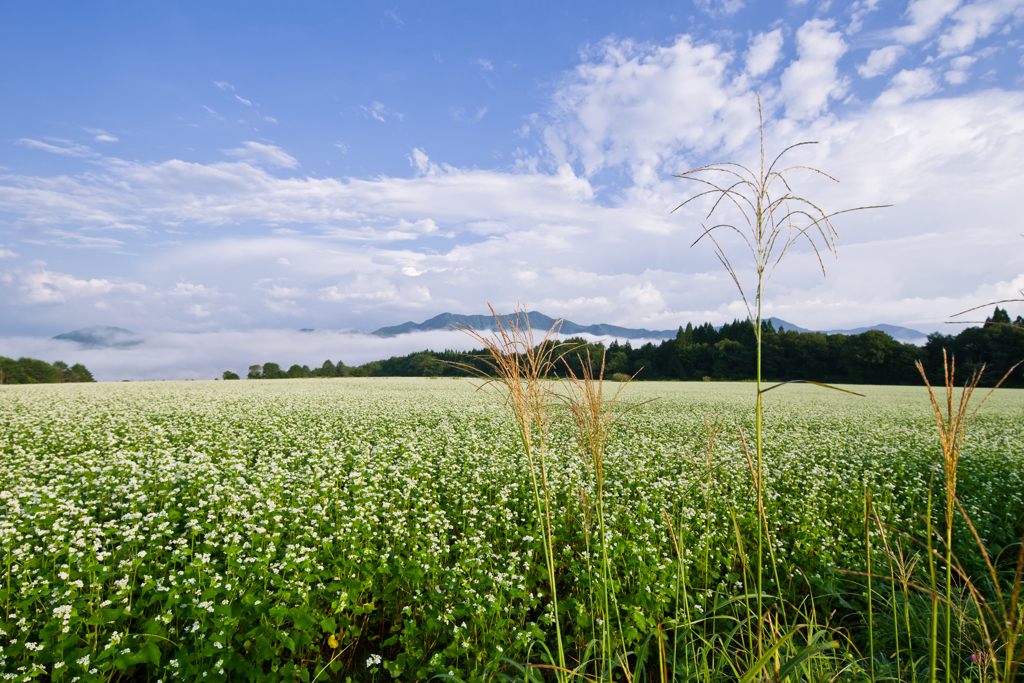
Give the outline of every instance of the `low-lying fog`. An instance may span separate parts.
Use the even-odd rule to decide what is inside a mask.
[[[274,362],[286,370],[293,364],[308,365],[311,369],[321,366],[326,359],[352,366],[428,349],[469,351],[480,346],[465,334],[455,331],[420,332],[387,338],[365,334],[324,331],[305,332],[274,330],[186,333],[161,332],[142,334],[142,341],[134,346],[89,348],[77,342],[31,337],[0,337],[0,356],[15,358],[25,356],[52,362],[61,360],[69,364],[83,363],[98,381],[146,380],[210,380],[220,377],[225,370],[234,371],[244,378],[250,365]],[[630,343],[635,347],[657,340],[631,339]],[[613,339],[581,335],[585,338],[610,343]]]

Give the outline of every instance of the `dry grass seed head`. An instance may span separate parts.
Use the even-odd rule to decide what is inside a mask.
[[[730,162],[707,164],[675,175],[675,177],[695,181],[709,188],[678,205],[673,212],[702,197],[711,196],[716,198],[705,218],[709,220],[723,203],[732,204],[741,218],[740,224],[726,222],[710,225],[702,224],[702,232],[691,246],[706,238],[712,241],[716,255],[735,283],[747,308],[751,320],[755,319],[737,273],[715,233],[723,229],[739,236],[753,256],[758,277],[758,299],[763,295],[762,277],[767,273],[767,281],[790,248],[802,239],[808,243],[818,259],[823,275],[825,270],[822,252],[836,253],[838,234],[831,221],[837,215],[881,206],[867,206],[828,213],[808,198],[795,194],[786,176],[795,170],[805,170],[839,183],[836,178],[814,167],[800,165],[778,168],[783,157],[793,149],[817,142],[805,141],[788,146],[766,167],[763,113],[758,95],[760,146],[760,165],[756,172],[741,164]],[[703,177],[711,174],[714,179]]]
[[[482,390],[496,383],[500,388],[505,404],[515,418],[529,448],[533,429],[546,427],[552,395],[550,386],[545,380],[557,360],[555,353],[562,346],[554,342],[565,319],[559,317],[539,341],[535,337],[526,309],[519,303],[511,316],[498,315],[489,302],[488,307],[495,321],[494,334],[488,334],[469,325],[454,324],[453,327],[465,333],[484,347],[488,354],[480,357],[494,374],[487,373],[468,363],[454,363],[485,381]]]
[[[622,392],[635,375],[626,381],[618,382],[618,386],[611,399],[605,400],[603,390],[603,379],[607,351],[602,348],[600,369],[596,376],[589,355],[585,360],[581,355],[576,354],[582,368],[580,376],[576,374],[570,365],[562,359],[568,373],[569,385],[569,393],[563,397],[574,428],[574,435],[582,452],[588,456],[592,463],[599,481],[603,480],[603,461],[604,451],[610,432],[615,425],[621,423],[623,416],[622,411],[617,409]]]
[[[982,406],[994,392],[1021,363],[1014,365],[981,400],[971,411],[970,402],[985,369],[984,364],[980,370],[972,373],[961,389],[959,399],[955,398],[956,389],[955,378],[955,358],[948,357],[944,348],[943,353],[944,385],[945,391],[944,402],[940,402],[928,379],[921,361],[917,361],[916,366],[926,384],[938,428],[948,495],[955,498],[957,479],[957,470],[961,447],[969,427]],[[947,522],[951,522],[953,514],[953,506],[949,505],[946,512]]]

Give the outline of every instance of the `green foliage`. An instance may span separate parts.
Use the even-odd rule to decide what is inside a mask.
[[[77,363],[70,367],[62,361],[57,361],[52,364],[40,360],[24,357],[15,360],[0,356],[0,384],[78,383],[95,381],[91,373],[84,365]]]
[[[834,384],[877,384],[914,385],[920,383],[913,362],[921,359],[928,374],[941,375],[942,349],[956,356],[960,368],[967,372],[988,365],[981,386],[990,386],[1024,355],[1024,330],[1021,326],[997,324],[968,328],[955,335],[931,334],[925,347],[899,342],[877,329],[854,335],[776,331],[770,320],[763,322],[763,376],[770,381],[809,379]],[[737,319],[717,330],[709,323],[681,326],[676,337],[656,345],[650,342],[635,348],[628,342],[608,345],[605,375],[636,375],[637,380],[732,381],[749,380],[755,377],[756,339],[752,322]],[[354,368],[328,361],[315,370],[294,365],[285,373],[275,363],[250,368],[249,378],[404,376],[468,377],[473,374],[457,364],[467,363],[485,372],[488,353],[482,349],[468,352],[426,350],[370,363]],[[556,375],[567,375],[566,363],[578,375],[582,370],[579,360],[588,358],[599,364],[602,346],[577,337],[564,340],[571,350],[556,366]],[[1024,371],[1018,370],[1003,386],[1024,388]],[[995,317],[1009,319],[999,308]]]
[[[238,374],[229,370],[223,371],[222,378],[224,380],[239,380],[240,378]]]
[[[5,642],[0,670],[21,681],[36,667],[40,680],[310,681],[337,656],[319,680],[422,680],[451,671],[463,681],[482,681],[489,661],[540,662],[544,646],[554,647],[542,538],[522,447],[500,407],[465,383],[370,379],[347,382],[316,381],[104,384],[69,388],[10,387],[0,405],[0,504]],[[751,425],[748,384],[645,384],[630,386],[629,426],[613,432],[604,460],[606,522],[622,638],[649,682],[659,660],[650,635],[662,629],[679,678],[697,673],[701,659],[688,654],[705,638],[725,671],[711,680],[740,680],[748,671],[727,668],[749,646],[729,630],[746,615],[741,599],[750,539],[757,530],[748,466],[734,433]],[[766,406],[766,502],[783,585],[769,587],[778,607],[801,605],[800,619],[819,618],[843,626],[836,666],[860,681],[859,652],[866,652],[863,586],[835,569],[864,570],[863,489],[876,490],[874,509],[886,526],[913,530],[924,513],[936,441],[926,396],[919,387],[874,389],[863,399],[810,387],[791,387]],[[998,392],[975,424],[960,465],[959,497],[992,548],[1013,559],[1024,518],[1024,468],[1019,391]],[[599,575],[588,570],[595,520],[585,461],[556,421],[549,473],[560,612],[570,660],[582,659],[595,627]],[[876,625],[878,658],[891,662],[905,601],[912,615],[928,612],[915,592],[906,600],[897,585],[896,616]],[[800,662],[799,656],[824,641],[802,631],[773,643],[783,662]],[[726,424],[712,460],[705,456],[707,414],[713,410]],[[953,540],[968,573],[984,565],[965,533]],[[664,510],[687,560],[682,576]],[[835,674],[806,668],[798,680],[831,680]],[[914,653],[929,642],[914,622]],[[890,603],[878,602],[875,614],[893,613]]]

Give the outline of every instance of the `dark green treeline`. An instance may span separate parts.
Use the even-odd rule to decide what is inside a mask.
[[[999,308],[983,327],[971,327],[951,335],[931,334],[923,347],[899,342],[879,330],[853,335],[776,331],[770,322],[764,322],[762,359],[763,377],[770,382],[803,379],[832,383],[863,384],[921,384],[921,378],[914,361],[921,360],[932,381],[941,381],[943,348],[957,359],[957,376],[963,379],[986,364],[981,385],[991,386],[1019,361],[1024,360],[1024,320],[1020,316],[1012,324],[1006,312]],[[756,364],[756,335],[751,321],[735,321],[716,330],[710,323],[680,329],[675,339],[633,347],[629,343],[608,345],[605,376],[636,374],[636,380],[734,381],[755,379]],[[370,376],[464,376],[470,373],[452,363],[468,363],[485,370],[482,351],[466,353],[426,351],[362,365]],[[564,358],[577,373],[580,369],[578,355],[589,354],[599,365],[601,346],[574,339],[579,348]],[[1008,378],[1004,387],[1024,387],[1024,373],[1019,369]],[[559,364],[559,374],[565,375],[565,365]]]
[[[93,376],[85,366],[77,363],[69,367],[65,362],[57,361],[51,364],[44,361],[31,358],[23,357],[16,360],[0,356],[0,384],[70,383],[75,382],[95,382]]]

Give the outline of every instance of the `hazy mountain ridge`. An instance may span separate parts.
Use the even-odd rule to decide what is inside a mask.
[[[54,336],[54,340],[71,341],[76,342],[87,348],[128,348],[142,343],[143,339],[133,331],[118,327],[97,325]]]
[[[465,315],[446,312],[420,323],[409,321],[400,325],[380,328],[371,334],[386,337],[425,331],[456,329],[452,325],[472,327],[479,330],[495,330],[495,319],[489,315]],[[678,328],[666,330],[650,330],[643,328],[630,328],[603,323],[583,326],[566,319],[561,326],[562,334],[590,334],[596,336],[623,339],[668,339],[676,336]],[[886,324],[842,330],[814,330],[802,327],[776,317],[766,319],[772,322],[776,330],[783,328],[788,331],[855,335],[871,330],[879,330],[902,342],[911,343],[922,343],[928,334],[909,328]],[[551,328],[556,320],[535,310],[526,314],[531,327],[542,334]]]
[[[469,327],[479,330],[493,330],[497,326],[492,315],[465,315],[446,312],[420,323],[408,322],[395,326],[381,328],[371,333],[376,336],[389,337],[421,331],[444,330],[455,329],[455,325]],[[662,339],[674,337],[678,330],[649,330],[641,328],[627,328],[609,324],[581,325],[565,319],[561,326],[561,333],[570,335],[587,334],[632,339]],[[525,315],[532,329],[541,336],[555,324],[556,319],[536,311],[530,311]],[[516,314],[508,314],[509,319]]]

